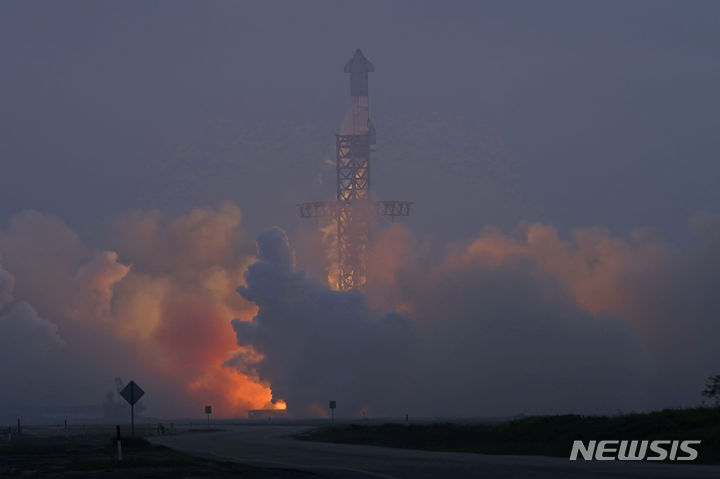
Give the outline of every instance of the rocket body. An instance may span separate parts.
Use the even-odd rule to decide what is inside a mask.
[[[340,134],[345,135],[367,135],[370,131],[371,127],[369,117],[369,103],[367,95],[358,97],[351,97],[351,102],[348,108],[340,130]]]
[[[344,68],[344,73],[350,73],[350,92],[351,96],[356,97],[368,96],[368,73],[374,71],[374,65],[368,60],[364,56],[360,49],[357,49],[354,55],[347,63]]]
[[[374,71],[374,65],[368,60],[364,56],[360,49],[357,49],[354,55],[346,64],[344,68],[345,72],[350,74],[350,89],[351,101],[340,130],[340,134],[345,135],[370,135],[370,144],[374,146],[375,140],[374,129],[370,121],[369,116],[368,79],[368,73]]]
[[[390,216],[393,220],[397,216],[409,216],[411,202],[403,201],[374,201],[371,196],[370,179],[371,154],[374,150],[375,140],[375,130],[369,118],[368,73],[374,71],[374,66],[365,57],[358,48],[353,57],[345,64],[344,71],[350,74],[350,104],[336,138],[336,160],[337,196],[335,202],[316,202],[299,204],[301,218],[328,217],[334,220],[337,226],[336,251],[337,277],[333,277],[333,282],[337,281],[337,288],[344,291],[361,287],[365,284],[370,237],[370,232],[373,223],[378,216]]]

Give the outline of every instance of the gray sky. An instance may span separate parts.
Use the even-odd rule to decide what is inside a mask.
[[[293,203],[327,198],[333,195],[333,137],[342,119],[349,92],[342,65],[359,46],[377,67],[370,84],[371,115],[379,133],[373,168],[373,186],[380,197],[414,200],[418,203],[408,224],[419,236],[430,235],[443,241],[472,237],[485,222],[510,229],[520,220],[542,221],[566,228],[601,224],[620,234],[636,226],[654,226],[676,241],[686,239],[688,217],[698,209],[713,209],[720,199],[717,181],[720,65],[718,59],[720,7],[717,2],[183,2],[70,2],[3,2],[0,6],[0,88],[4,92],[0,129],[0,222],[26,207],[57,215],[83,232],[124,210],[156,208],[173,213],[230,199],[240,204],[251,232],[278,224],[291,231],[300,224]]]
[[[0,347],[14,358],[0,365],[0,379],[14,395],[0,401],[0,422],[25,406],[99,404],[116,376],[137,379],[147,390],[148,413],[159,417],[196,415],[209,403],[225,418],[285,401],[306,415],[323,415],[325,398],[342,393],[379,413],[445,414],[447,401],[457,399],[457,414],[514,414],[520,412],[601,412],[698,404],[704,379],[720,370],[716,340],[720,330],[720,228],[718,176],[720,2],[641,1],[443,2],[4,1],[0,7]],[[302,228],[295,203],[332,198],[335,191],[334,138],[349,102],[348,79],[342,67],[359,46],[376,67],[370,78],[370,114],[377,131],[377,150],[372,159],[372,185],[379,198],[416,201],[406,227],[383,228],[370,246],[367,287],[363,291],[335,292],[319,281],[328,258],[316,234]],[[254,255],[258,236],[274,254]],[[291,268],[292,247],[302,271]],[[653,227],[659,234],[631,230]]]

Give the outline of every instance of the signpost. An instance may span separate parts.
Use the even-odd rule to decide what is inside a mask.
[[[210,425],[210,415],[212,412],[212,406],[210,405],[206,405],[205,408],[205,412],[207,415],[207,426],[209,429]]]
[[[336,401],[332,400],[330,400],[329,403],[329,407],[331,411],[331,423],[334,424],[334,411],[336,408]]]
[[[134,381],[130,381],[120,392],[120,394],[131,406],[131,433],[134,437],[134,406],[144,394],[144,392]]]

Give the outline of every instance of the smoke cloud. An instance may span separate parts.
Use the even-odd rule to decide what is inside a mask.
[[[363,397],[372,392],[362,390],[367,384],[359,375],[360,371],[369,378],[375,376],[378,381],[372,389],[376,389],[384,376],[377,374],[386,355],[378,352],[395,348],[397,356],[402,354],[408,326],[405,318],[392,314],[377,318],[371,311],[362,293],[333,291],[323,284],[293,269],[293,252],[284,231],[277,228],[262,233],[258,238],[258,261],[249,267],[246,276],[247,286],[240,286],[237,291],[246,299],[258,305],[259,311],[251,323],[233,319],[233,327],[237,334],[239,345],[253,348],[263,359],[246,362],[245,366],[263,380],[272,382],[274,393],[292,404],[298,415],[315,415],[324,410],[324,402],[331,396],[357,409],[363,406]]]
[[[720,216],[698,212],[689,223],[698,245],[680,251],[654,232],[638,229],[624,239],[599,228],[577,229],[564,238],[550,225],[522,224],[510,234],[488,226],[476,238],[447,246],[441,254],[397,224],[380,231],[371,245],[367,287],[363,291],[337,292],[328,287],[326,265],[332,260],[319,234],[300,233],[301,247],[297,256],[285,232],[277,227],[260,234],[255,242],[242,228],[242,213],[236,205],[227,202],[216,208],[198,208],[171,219],[157,212],[130,212],[111,221],[90,246],[58,218],[27,210],[15,216],[0,234],[0,350],[6,359],[0,366],[0,377],[7,392],[0,403],[0,418],[26,409],[51,411],[53,406],[99,404],[117,376],[136,380],[148,393],[144,400],[148,414],[164,417],[200,415],[203,405],[212,403],[219,416],[241,416],[249,409],[288,407],[294,416],[324,416],[328,400],[336,400],[343,415],[485,416],[563,412],[595,413],[697,405],[705,378],[720,369],[720,356],[714,340],[720,335]]]
[[[552,277],[530,262],[518,260],[491,267],[482,263],[459,262],[453,257],[422,272],[399,269],[398,274],[413,275],[396,294],[405,306],[406,313],[376,313],[360,291],[338,292],[292,269],[292,251],[284,233],[277,228],[258,236],[258,260],[246,273],[247,286],[237,288],[241,296],[256,303],[260,310],[252,322],[233,321],[239,345],[251,346],[264,357],[252,366],[260,378],[273,383],[273,391],[282,396],[292,410],[302,414],[323,414],[327,400],[336,400],[355,415],[364,411],[382,415],[418,414],[425,415],[488,415],[561,410],[579,407],[585,410],[599,410],[610,404],[630,404],[642,394],[635,383],[644,371],[646,359],[626,324],[612,318],[596,321],[591,314],[579,308]]]
[[[387,229],[373,242],[368,285],[364,293],[331,291],[325,284],[293,269],[291,246],[282,230],[269,230],[258,237],[258,261],[247,269],[246,284],[237,291],[260,308],[252,322],[233,321],[239,344],[257,350],[263,358],[239,364],[253,371],[287,401],[292,412],[324,415],[328,399],[338,400],[351,415],[367,411],[379,415],[503,415],[520,413],[605,412],[697,404],[703,379],[720,367],[720,357],[714,344],[719,332],[717,292],[720,287],[720,217],[702,213],[690,221],[702,245],[691,252],[678,251],[653,232],[638,228],[628,239],[614,237],[601,228],[577,229],[564,241],[551,225],[523,224],[510,236],[488,226],[474,241],[449,246],[441,259],[432,258],[426,245],[418,245],[406,229],[396,226]]]
[[[108,249],[99,250],[87,245],[59,219],[29,210],[12,218],[6,231],[0,232],[0,250],[6,269],[0,270],[0,326],[3,332],[0,349],[14,359],[4,362],[3,383],[15,395],[0,403],[0,417],[28,408],[52,408],[60,404],[74,406],[99,404],[107,391],[115,390],[114,378],[134,379],[148,392],[144,401],[150,413],[160,416],[192,416],[201,413],[203,404],[212,404],[219,415],[230,416],[271,405],[270,387],[222,364],[238,352],[229,320],[240,314],[250,314],[257,309],[234,292],[252,258],[254,246],[242,229],[240,208],[228,202],[215,209],[195,209],[184,215],[166,221],[158,212],[133,212],[114,219],[98,241]]]

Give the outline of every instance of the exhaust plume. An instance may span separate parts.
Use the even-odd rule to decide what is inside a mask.
[[[133,212],[117,217],[99,237],[100,249],[87,244],[58,218],[27,210],[15,216],[0,234],[0,349],[11,359],[0,366],[0,376],[8,392],[0,411],[10,417],[22,408],[101,403],[115,376],[135,379],[149,393],[144,400],[149,413],[160,416],[193,416],[208,402],[221,417],[243,415],[248,409],[285,407],[294,415],[325,416],[328,399],[334,399],[345,414],[450,416],[559,412],[607,412],[696,405],[704,378],[720,369],[715,339],[719,335],[720,293],[720,216],[699,212],[689,222],[699,241],[691,250],[678,250],[653,231],[638,229],[624,239],[599,228],[576,229],[565,239],[550,225],[522,224],[510,235],[488,226],[474,240],[448,245],[439,257],[426,241],[417,241],[407,229],[397,225],[382,230],[370,246],[367,287],[360,291],[332,291],[324,277],[328,253],[303,232],[304,249],[297,258],[286,234],[278,227],[260,234],[255,244],[243,230],[240,208],[227,202],[217,208],[199,208],[169,220],[157,212]]]

